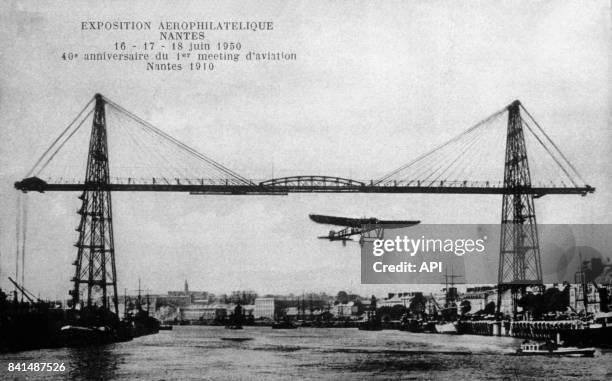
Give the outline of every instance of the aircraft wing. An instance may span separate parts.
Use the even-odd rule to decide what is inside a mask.
[[[361,219],[342,217],[331,216],[311,214],[309,216],[311,220],[317,223],[333,225],[337,226],[354,227],[361,227],[362,223],[361,224]]]
[[[365,225],[372,225],[376,224],[383,225],[394,225],[400,227],[415,225],[420,223],[420,221],[398,220],[379,220],[375,218],[354,218],[331,216],[311,214],[309,216],[311,220],[317,223],[339,226],[359,228]]]
[[[375,224],[382,225],[393,225],[397,227],[406,227],[419,224],[421,222],[418,220],[376,220]]]

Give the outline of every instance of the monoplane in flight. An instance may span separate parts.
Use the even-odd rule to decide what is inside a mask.
[[[357,235],[362,236],[376,229],[385,228],[399,228],[412,226],[420,223],[420,221],[412,220],[380,220],[376,218],[354,218],[331,216],[311,214],[309,216],[311,220],[317,223],[345,227],[340,230],[330,230],[328,235],[317,237],[320,239],[327,239],[330,241],[342,241],[343,245],[346,245],[346,241],[352,241],[352,236]]]

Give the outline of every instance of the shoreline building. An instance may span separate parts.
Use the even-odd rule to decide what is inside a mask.
[[[612,264],[609,258],[605,264],[602,258],[592,258],[582,262],[580,270],[575,273],[574,283],[570,288],[570,306],[574,311],[579,312],[593,313],[606,312],[610,309],[610,304],[612,292]]]
[[[387,297],[380,300],[377,303],[378,308],[383,307],[392,307],[396,305],[400,305],[405,307],[409,307],[413,299],[420,292],[401,292],[397,293],[388,293]]]
[[[168,291],[166,295],[156,296],[156,302],[160,305],[164,305],[176,307],[183,307],[187,306],[191,304],[209,304],[212,297],[212,295],[205,291],[190,291],[189,286],[187,281],[185,279],[184,290],[180,291]]]
[[[280,312],[279,305],[279,301],[274,297],[259,297],[255,299],[253,311],[253,315],[255,319],[269,319],[274,320],[278,312]]]
[[[357,316],[359,312],[359,308],[354,302],[350,301],[350,302],[343,304],[344,303],[339,303],[332,306],[330,311],[332,315],[336,318],[343,318]]]
[[[474,287],[470,287],[466,288],[466,293],[460,296],[460,301],[466,300],[470,302],[471,309],[469,313],[474,313],[480,311],[484,311],[487,305],[491,302],[497,303],[497,291],[495,286],[478,286]]]

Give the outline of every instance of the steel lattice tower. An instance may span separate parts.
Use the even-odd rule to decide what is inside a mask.
[[[508,289],[512,290],[513,304],[513,311],[516,312],[517,300],[528,285],[542,285],[542,272],[533,194],[518,191],[531,188],[531,179],[520,111],[521,105],[518,100],[508,106],[508,122],[506,146],[504,178],[504,188],[517,191],[504,194],[502,204],[502,212],[499,269],[498,274],[498,292],[497,311],[500,312],[502,293]]]
[[[110,299],[114,308],[114,312],[118,313],[116,273],[112,221],[112,213],[111,194],[108,188],[109,180],[109,165],[105,109],[105,100],[100,94],[96,94],[92,129],[90,139],[85,182],[85,189],[79,198],[83,201],[78,213],[82,216],[77,230],[80,237],[75,245],[78,249],[77,260],[73,263],[76,267],[73,279],[74,286],[71,292],[73,309],[77,306],[81,298],[81,285],[85,285],[83,291],[83,306],[101,305],[104,309],[110,307]]]

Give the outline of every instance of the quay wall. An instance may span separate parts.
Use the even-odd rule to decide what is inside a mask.
[[[584,324],[580,321],[570,320],[572,321],[463,321],[458,323],[458,329],[461,334],[469,334],[491,336],[507,336],[519,338],[543,340],[550,339],[556,340],[558,334],[562,334],[569,331],[578,331],[584,329]]]

